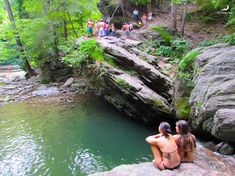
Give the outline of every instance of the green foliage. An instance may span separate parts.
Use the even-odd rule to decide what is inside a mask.
[[[229,43],[233,45],[235,45],[235,33],[226,35],[223,37],[224,41],[225,42]]]
[[[158,49],[157,47],[156,53],[157,51],[157,55],[166,57],[170,57],[174,55],[173,54],[172,47],[170,46],[161,45]]]
[[[166,43],[169,43],[173,40],[173,36],[170,34],[171,33],[167,31],[166,28],[158,26],[154,26],[149,29],[151,30],[155,30],[159,33],[162,38]]]
[[[98,42],[94,39],[90,39],[82,42],[78,49],[69,48],[65,46],[64,45],[60,46],[60,49],[67,53],[65,57],[62,58],[62,62],[63,61],[67,63],[71,66],[78,66],[82,63],[84,62],[88,62],[92,60],[104,61],[104,56],[103,49],[99,46]]]
[[[135,5],[146,5],[147,4],[149,0],[130,0],[131,3]]]
[[[231,10],[230,15],[228,20],[228,24],[227,22],[226,27],[229,27],[233,33],[234,31],[235,33],[235,2],[234,2],[231,7]]]
[[[177,74],[178,76],[184,84],[189,90],[193,89],[194,85],[193,79],[194,65],[194,59],[201,53],[200,51],[196,51],[194,50],[185,55],[179,63],[178,66],[178,70]]]
[[[227,21],[227,22],[226,26],[230,28],[234,33],[235,29],[235,0],[206,0],[208,1],[202,0],[196,0],[198,6],[202,8],[202,12],[203,12],[200,18],[202,21],[207,22],[216,22],[222,15],[223,17],[223,13],[218,13],[216,12],[220,11],[224,9],[227,9],[228,14],[229,18],[222,21]],[[228,9],[226,8],[229,7]]]
[[[191,107],[189,103],[189,98],[187,97],[181,97],[181,100],[180,98],[179,102],[176,103],[176,109],[179,113],[180,118],[185,119],[187,119],[189,117],[191,109]]]
[[[45,61],[58,60],[61,52],[59,48],[63,48],[63,44],[65,49],[67,46],[72,45],[70,41],[74,42],[77,37],[76,34],[79,36],[84,35],[86,26],[86,21],[90,16],[94,19],[99,19],[101,15],[96,5],[97,5],[98,0],[82,0],[78,1],[70,0],[55,0],[51,1],[37,0],[13,0],[15,1],[10,1],[16,22],[16,25],[23,44],[24,46],[25,52],[30,61],[36,66],[42,65]],[[15,41],[7,14],[3,7],[4,1],[0,0],[0,48],[0,62],[3,63],[3,61],[8,63],[18,58]],[[66,38],[64,34],[64,30],[66,27],[68,37]],[[71,50],[69,46],[67,50]]]
[[[198,44],[199,47],[202,47],[214,45],[220,43],[231,43],[229,44],[234,45],[235,43],[235,33],[231,33],[233,34],[228,34],[224,36],[219,36],[211,39],[207,39]]]
[[[215,38],[211,38],[213,39],[207,39],[198,44],[199,48],[200,47],[210,46],[218,43],[221,42],[221,39]]]
[[[192,45],[190,41],[183,39],[175,39],[168,45],[161,45],[156,49],[157,55],[166,57],[170,57],[174,59],[178,59],[180,58],[192,48]]]
[[[189,52],[189,51],[192,47],[192,45],[190,41],[189,40],[181,39],[177,39],[173,41],[172,44],[173,51],[175,51],[175,56],[173,57],[178,58],[179,58],[186,53]]]
[[[191,69],[192,67],[193,60],[202,52],[199,51],[192,51],[190,52],[184,56],[182,60],[180,61],[179,66],[180,71],[186,71]]]
[[[128,85],[128,81],[127,83],[123,78],[117,78],[115,81],[119,86],[125,89],[130,90],[131,88],[129,84]]]

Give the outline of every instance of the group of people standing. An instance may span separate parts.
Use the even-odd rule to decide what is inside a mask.
[[[166,169],[170,169],[171,170],[179,167],[181,162],[193,162],[194,160],[194,152],[196,145],[196,139],[194,135],[190,133],[188,123],[184,120],[180,120],[176,122],[176,130],[177,134],[176,135],[172,135],[170,125],[166,122],[164,122],[160,123],[158,131],[159,131],[159,134],[150,136],[146,138],[146,142],[150,144],[154,157],[153,164],[157,167],[162,170]]]
[[[115,35],[116,30],[114,24],[109,24],[109,20],[107,23],[108,18],[107,20],[103,19],[102,19],[98,21],[93,22],[92,18],[89,18],[87,24],[87,37],[91,37],[92,36],[99,37],[97,36],[101,37],[108,36],[111,34],[112,36],[116,36]]]
[[[148,12],[146,16],[146,13],[142,13],[144,14],[140,17],[140,13],[136,8],[133,12],[133,16],[138,25],[143,26],[145,28],[147,28],[147,22],[151,22],[153,20],[153,16],[152,12]]]

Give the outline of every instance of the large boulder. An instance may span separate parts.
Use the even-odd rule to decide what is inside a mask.
[[[171,107],[166,98],[151,89],[147,86],[137,77],[124,72],[108,64],[97,64],[89,65],[86,75],[90,78],[92,83],[97,89],[97,93],[103,97],[118,110],[125,113],[129,116],[136,119],[141,120],[147,123],[155,123],[166,118],[173,118],[173,112]]]
[[[206,149],[199,144],[197,145],[196,154],[196,159],[194,163],[182,163],[178,169],[170,170],[166,170],[160,171],[159,169],[155,168],[151,162],[147,162],[138,164],[123,165],[116,167],[110,171],[103,172],[90,175],[91,176],[157,176],[189,176],[187,175],[196,176],[231,176],[235,174],[235,170],[234,168],[235,164],[235,160],[234,157],[230,157],[224,158],[219,155],[217,155],[207,149]]]
[[[104,49],[105,53],[111,56],[113,60],[123,67],[127,68],[134,71],[138,73],[138,76],[148,87],[169,100],[172,98],[173,92],[171,79],[167,76],[165,75],[159,70],[152,65],[147,62],[139,57],[139,56],[135,54],[130,52],[131,48],[136,45],[136,41],[129,40],[129,41],[124,44],[120,45],[121,42],[112,41],[114,40],[101,39],[100,41],[99,39],[100,46]]]
[[[235,142],[235,77],[235,46],[231,46],[228,44],[219,44],[213,46],[204,48],[200,48],[201,54],[197,57],[195,69],[195,86],[191,94],[190,99],[190,103],[192,106],[191,115],[190,119],[192,123],[193,128],[199,132],[203,132],[213,136],[221,140],[231,142]]]

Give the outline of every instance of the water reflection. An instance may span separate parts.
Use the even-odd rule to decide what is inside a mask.
[[[79,103],[72,105],[40,103],[36,102],[30,103],[17,103],[6,105],[0,108],[0,176],[26,176],[30,175],[39,176],[50,175],[63,176],[71,175],[82,176],[97,172],[108,170],[118,165],[136,163],[150,160],[151,156],[149,147],[144,141],[145,137],[153,132],[139,124],[125,118],[120,114],[114,111],[98,100],[93,100],[79,105]]]
[[[96,173],[94,172],[99,172],[109,169],[105,166],[104,166],[101,160],[102,160],[102,157],[91,153],[88,149],[79,148],[75,153],[75,157],[72,159],[72,163],[69,165],[69,169],[71,170],[72,175],[76,175],[78,169],[79,171],[87,175],[87,174]]]

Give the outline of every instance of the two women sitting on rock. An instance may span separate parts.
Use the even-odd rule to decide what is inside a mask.
[[[181,162],[193,162],[194,158],[194,150],[196,146],[195,138],[196,137],[189,132],[189,127],[186,121],[182,120],[181,120],[176,123],[176,131],[178,134],[173,136],[171,133],[170,125],[166,122],[164,122],[160,123],[159,128],[159,134],[147,137],[146,140],[151,146],[152,151],[154,156],[153,164],[157,167],[162,170],[165,169],[173,169],[178,168]]]

